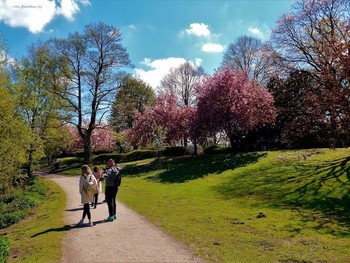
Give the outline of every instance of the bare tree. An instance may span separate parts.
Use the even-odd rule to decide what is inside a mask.
[[[311,77],[316,80],[320,102],[316,107],[322,107],[324,118],[324,123],[327,123],[329,132],[327,136],[331,147],[336,146],[339,139],[350,131],[350,105],[349,101],[350,95],[350,78],[348,72],[348,63],[350,55],[350,2],[347,0],[325,0],[321,1],[309,0],[299,0],[294,3],[292,11],[281,18],[272,36],[271,43],[285,61],[295,68],[303,70],[307,70]]]
[[[275,53],[272,49],[265,44],[259,39],[249,36],[244,35],[236,39],[236,41],[230,44],[223,57],[223,60],[221,64],[221,68],[226,68],[226,67],[234,69],[238,71],[243,71],[247,72],[248,76],[264,82],[272,75],[275,68],[276,62],[276,58]]]
[[[341,68],[339,66],[340,58],[344,56],[349,57],[350,53],[350,33],[349,29],[350,23],[350,2],[347,0],[326,0],[322,1],[306,0],[299,0],[294,3],[293,12],[284,15],[280,20],[272,35],[271,43],[287,62],[295,68],[310,70],[310,72],[315,72],[314,77],[319,78],[323,75],[332,75],[336,78],[342,74],[337,74]]]
[[[131,65],[126,50],[121,44],[121,34],[117,28],[101,23],[86,25],[83,33],[78,33],[70,34],[66,39],[54,39],[50,41],[54,55],[60,64],[60,71],[64,73],[63,81],[67,84],[63,89],[55,90],[55,93],[61,97],[66,103],[71,113],[71,123],[76,126],[84,144],[85,162],[89,164],[91,153],[91,136],[96,126],[100,125],[104,117],[110,109],[110,106],[116,93],[119,81],[120,69],[122,67]]]
[[[176,68],[172,68],[168,74],[161,80],[160,88],[162,92],[166,93],[170,93],[176,96],[180,104],[188,106],[195,103],[196,95],[195,87],[201,80],[204,74],[204,71],[202,67],[198,67],[194,65],[191,62],[187,61]]]

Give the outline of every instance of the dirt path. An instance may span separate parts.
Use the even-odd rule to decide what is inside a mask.
[[[91,210],[92,214],[93,227],[75,227],[82,215],[82,207],[78,190],[79,177],[67,177],[55,175],[48,175],[48,177],[55,181],[63,188],[67,195],[67,205],[65,215],[65,223],[71,227],[64,241],[64,254],[62,262],[82,262],[86,263],[91,262],[160,262],[205,262],[199,258],[194,256],[188,251],[184,249],[180,243],[174,240],[165,234],[141,216],[121,203],[117,201],[117,220],[109,223],[103,221],[108,215],[106,202],[98,204],[97,208]],[[104,199],[104,195],[100,193],[99,202]]]

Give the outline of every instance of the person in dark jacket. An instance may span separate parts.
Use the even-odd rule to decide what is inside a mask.
[[[119,187],[121,184],[121,176],[120,169],[115,163],[113,159],[108,159],[105,172],[102,176],[100,180],[105,180],[105,195],[108,207],[109,216],[105,219],[105,221],[110,222],[114,221],[117,218],[116,213],[116,197]]]

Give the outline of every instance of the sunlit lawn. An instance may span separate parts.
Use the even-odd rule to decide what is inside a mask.
[[[0,230],[0,234],[5,236],[10,241],[10,256],[7,262],[26,262],[30,263],[34,262],[38,263],[55,262],[60,262],[62,255],[62,241],[69,228],[69,226],[64,225],[64,212],[66,204],[66,197],[62,189],[55,183],[47,179],[41,179],[48,188],[48,191],[46,201],[37,208],[34,209],[33,214],[16,224],[4,229]]]
[[[184,243],[197,254],[210,261],[229,262],[350,262],[350,220],[349,171],[350,149],[327,150],[281,151],[265,153],[250,153],[235,155],[199,156],[145,166],[136,167],[125,172],[122,185],[118,196],[121,201],[144,215],[167,232]],[[261,211],[266,217],[256,218]]]

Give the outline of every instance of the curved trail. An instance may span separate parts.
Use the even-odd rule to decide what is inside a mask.
[[[78,191],[79,177],[68,177],[56,175],[45,175],[59,184],[67,194],[67,203],[65,215],[65,223],[71,227],[64,241],[63,248],[63,257],[62,262],[82,262],[86,263],[91,262],[160,262],[205,262],[201,259],[194,256],[188,251],[178,242],[171,238],[149,222],[143,217],[119,202],[117,202],[117,213],[118,219],[113,222],[106,222],[102,221],[108,216],[108,211],[106,203],[101,203],[104,198],[104,194],[99,195],[99,203],[96,209],[91,209],[93,225],[93,227],[75,227],[82,215],[82,206],[80,202],[80,195]]]

